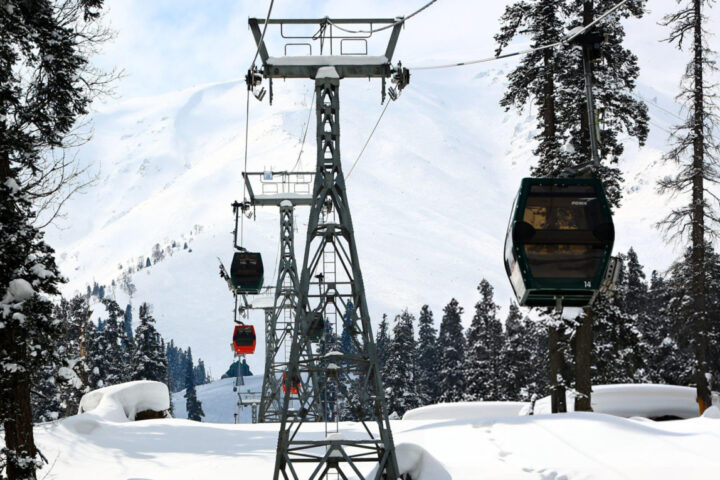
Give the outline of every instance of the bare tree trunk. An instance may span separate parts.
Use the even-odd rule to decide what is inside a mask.
[[[593,342],[592,321],[592,314],[589,308],[585,308],[583,317],[579,321],[575,336],[575,385],[578,395],[575,399],[574,411],[592,411],[591,402],[591,393],[592,389],[591,380],[591,354]]]
[[[705,115],[704,106],[702,21],[701,0],[694,0],[694,59],[693,70],[694,84],[693,101],[694,107],[693,130],[693,167],[692,190],[692,250],[691,254],[692,270],[691,289],[692,287],[694,329],[695,335],[694,343],[696,359],[695,371],[698,407],[701,415],[711,404],[711,395],[709,383],[709,370],[707,362],[708,342],[708,329],[706,287],[704,210],[705,210],[704,192],[705,156],[704,148],[705,144],[704,131]]]
[[[548,334],[550,356],[549,367],[551,395],[551,409],[552,413],[565,413],[567,409],[566,403],[565,384],[562,379],[563,363],[564,363],[560,346],[560,333],[557,326],[551,325],[549,328],[549,336]]]
[[[12,378],[4,379],[9,385],[9,395],[3,399],[3,409],[8,415],[4,422],[6,448],[11,452],[11,458],[7,459],[6,473],[9,480],[24,480],[36,478],[34,465],[29,466],[24,462],[16,460],[36,459],[38,452],[34,442],[32,412],[30,394],[30,372],[20,370],[14,374]],[[19,365],[25,364],[24,354],[25,344],[18,338],[19,334],[15,328],[11,328],[3,336],[2,341],[4,348],[11,352]]]
[[[575,388],[579,394],[575,400],[575,411],[592,411],[591,404],[591,355],[593,347],[592,324],[592,315],[589,308],[586,308],[582,317],[579,321],[576,331],[575,338]],[[588,144],[588,149],[591,149],[592,142],[588,139],[596,133],[590,130],[590,119],[588,119],[588,109],[585,107],[584,112],[581,116],[581,122],[583,130],[587,132]],[[586,25],[593,21],[593,4],[592,0],[588,0],[584,2],[583,11],[583,24]],[[589,159],[592,159],[594,153],[590,152]]]

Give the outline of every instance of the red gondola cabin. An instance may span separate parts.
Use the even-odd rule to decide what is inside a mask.
[[[296,376],[296,381],[295,385],[291,386],[291,394],[297,394],[300,386],[300,378]],[[282,389],[284,394],[287,393],[286,381],[286,377],[287,373],[283,373],[282,378]]]
[[[256,346],[256,336],[254,328],[252,325],[236,325],[233,334],[233,347],[237,355],[253,354]]]

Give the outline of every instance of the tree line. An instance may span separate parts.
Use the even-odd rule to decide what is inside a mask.
[[[33,421],[39,422],[56,420],[77,413],[80,400],[84,394],[92,390],[135,380],[152,380],[166,383],[171,393],[208,383],[210,378],[201,359],[193,365],[191,348],[184,350],[176,346],[172,340],[166,344],[156,328],[150,305],[144,303],[139,306],[137,326],[132,329],[132,307],[121,308],[115,300],[106,298],[92,307],[87,296],[77,295],[69,300],[62,298],[50,315],[50,321],[59,327],[53,331],[52,347],[58,354],[39,364],[37,369],[31,373]],[[94,310],[99,305],[106,313],[95,322],[91,320]]]
[[[406,310],[395,316],[392,325],[384,315],[376,334],[376,343],[389,412],[401,416],[409,409],[436,403],[464,401],[530,401],[550,394],[548,325],[557,321],[554,315],[541,315],[531,318],[516,303],[511,302],[506,316],[501,319],[492,284],[483,279],[477,288],[479,297],[467,328],[463,327],[464,310],[454,298],[445,306],[437,329],[433,311],[425,304],[417,316]],[[612,295],[602,297],[592,305],[593,337],[590,368],[592,384],[655,383],[694,386],[692,328],[687,320],[692,307],[688,293],[691,286],[690,250],[663,274],[653,270],[648,280],[635,249],[625,252],[616,290]],[[709,344],[712,376],[720,374],[720,256],[708,245],[707,296],[711,308]],[[569,341],[560,346],[561,363],[560,380],[566,388],[577,388],[572,366],[577,344],[568,334]],[[577,319],[569,318],[554,327],[566,333],[577,327]]]

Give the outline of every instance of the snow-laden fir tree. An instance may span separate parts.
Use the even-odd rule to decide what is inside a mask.
[[[657,272],[653,271],[651,277],[649,292],[648,321],[646,325],[642,326],[643,340],[649,357],[646,362],[650,379],[654,383],[658,383],[678,385],[688,385],[692,380],[692,354],[682,347],[687,345],[685,336],[687,333],[678,328],[684,326],[684,322],[677,326],[678,316],[674,309],[678,303],[675,293],[675,282],[667,281]]]
[[[321,406],[321,410],[328,421],[335,420],[337,411],[337,379],[328,379],[328,376],[322,374],[318,376],[318,389]],[[325,320],[324,332],[317,345],[316,351],[318,367],[321,372],[326,372],[329,365],[336,362],[326,357],[329,352],[340,352],[339,340],[333,331],[329,322]]]
[[[194,376],[195,380],[195,386],[202,385],[209,383],[211,380],[208,373],[206,371],[205,365],[203,360],[199,358],[196,366],[193,367]]]
[[[441,322],[438,340],[439,360],[439,367],[437,380],[440,391],[439,402],[454,402],[462,400],[466,386],[463,367],[465,358],[466,343],[461,320],[463,309],[454,297],[443,309],[444,314]]]
[[[651,375],[655,381],[683,385],[695,384],[696,363],[695,336],[696,325],[691,321],[694,309],[694,298],[692,294],[692,279],[694,272],[692,261],[692,247],[689,247],[682,258],[672,265],[665,280],[661,282],[662,288],[656,286],[650,291],[661,298],[664,303],[660,310],[659,323],[656,328],[660,334],[655,337],[653,360],[651,364]],[[709,306],[716,308],[720,303],[720,287],[717,275],[720,273],[720,258],[708,243],[705,247],[706,262],[703,270],[706,274],[705,285],[705,296]],[[711,352],[718,352],[717,333],[720,328],[720,315],[715,308],[708,312],[709,333],[712,339],[709,346]],[[709,356],[707,370],[712,375],[717,375],[718,358]]]
[[[421,403],[423,405],[433,404],[438,402],[440,392],[438,384],[439,358],[437,339],[437,330],[434,325],[433,313],[427,304],[422,306],[418,322],[418,340],[416,350],[417,388]]]
[[[130,345],[125,335],[124,320],[124,312],[114,300],[107,298],[102,301],[108,316],[104,321],[104,327],[102,331],[96,330],[92,348],[89,352],[88,362],[91,368],[89,384],[91,389],[123,383],[129,379],[131,354]]]
[[[710,34],[706,29],[707,15],[714,2],[706,0],[683,0],[678,11],[665,17],[663,23],[671,29],[667,41],[682,50],[686,48],[690,50],[690,58],[682,79],[679,97],[683,104],[687,120],[674,128],[671,135],[672,148],[665,154],[664,159],[678,167],[675,174],[659,181],[660,192],[681,196],[685,201],[684,206],[673,209],[659,225],[671,235],[689,239],[691,272],[686,290],[689,302],[683,302],[683,308],[692,327],[690,331],[690,345],[694,355],[693,373],[701,413],[711,405],[710,326],[707,292],[706,251],[709,240],[718,236],[720,223],[717,206],[718,198],[712,191],[712,186],[720,183],[720,144],[715,133],[720,123],[717,104],[718,84],[713,82],[712,76],[716,73],[716,53],[709,48],[707,38]]]
[[[63,341],[63,360],[64,366],[60,368],[59,373],[66,381],[60,386],[60,394],[64,409],[63,416],[73,415],[77,413],[81,396],[93,388],[90,384],[92,371],[92,367],[89,360],[89,353],[93,351],[96,337],[96,327],[90,319],[92,313],[86,297],[81,295],[76,295],[67,302],[63,299],[60,304],[59,315],[65,326],[65,335]]]
[[[554,49],[545,49],[527,54],[521,57],[517,67],[508,75],[508,87],[500,103],[507,111],[514,107],[522,109],[532,103],[537,107],[537,146],[533,152],[537,158],[537,164],[532,171],[534,176],[547,176],[557,172],[558,168],[564,164],[562,146],[565,135],[557,128],[556,103],[556,94],[558,77],[561,70],[566,67],[562,57],[559,57]],[[565,33],[562,13],[566,0],[521,0],[507,6],[500,20],[501,30],[495,37],[498,47],[495,54],[501,54],[517,36],[529,36],[532,48],[554,43],[561,39]]]
[[[413,324],[415,317],[406,310],[395,318],[395,324],[393,328],[393,336],[385,368],[385,379],[384,384],[388,408],[388,412],[401,417],[406,411],[421,406],[421,401],[417,390],[418,382],[416,371],[416,361],[415,357],[416,347]]]
[[[162,382],[167,382],[167,360],[165,354],[165,349],[161,338],[155,327],[155,321],[149,310],[150,308],[147,303],[142,303],[139,308],[139,323],[134,334],[134,339],[135,347],[132,359],[131,380],[152,380]]]
[[[385,365],[388,355],[389,348],[391,341],[389,334],[389,327],[386,313],[383,314],[381,322],[380,322],[376,336],[376,347],[378,368],[381,374],[381,379],[385,382]]]
[[[205,415],[202,408],[202,402],[198,400],[195,386],[195,376],[193,370],[192,352],[188,347],[186,368],[185,391],[184,397],[186,400],[186,404],[187,418],[191,420],[202,421],[202,419]]]
[[[516,302],[511,302],[505,324],[505,341],[501,353],[501,363],[505,379],[503,383],[505,399],[516,401],[529,401],[533,396],[542,397],[547,393],[547,339],[539,325],[528,318],[524,319]]]
[[[124,322],[125,335],[129,343],[132,344],[133,340],[132,316],[132,308],[130,304],[128,304],[125,309],[124,318]]]
[[[502,324],[497,317],[499,307],[494,301],[494,289],[487,280],[483,279],[477,288],[481,298],[475,305],[475,312],[471,324],[466,333],[467,337],[467,347],[465,355],[464,372],[466,383],[464,394],[464,399],[469,401],[482,400],[504,400],[506,374],[503,369],[501,352],[504,344],[504,338]]]
[[[646,359],[647,355],[639,326],[639,316],[645,313],[630,313],[638,310],[628,303],[633,301],[644,302],[638,295],[643,291],[642,268],[634,251],[630,250],[633,259],[625,265],[621,263],[616,292],[612,294],[598,296],[591,308],[594,334],[592,361],[592,384],[637,383],[647,381]],[[620,255],[623,260],[629,259],[627,255]],[[631,266],[631,271],[626,267]]]
[[[62,324],[53,314],[53,305],[47,296],[58,295],[58,284],[63,281],[56,266],[53,249],[45,243],[42,232],[33,226],[34,214],[28,197],[12,174],[0,182],[0,417],[4,430],[5,445],[0,452],[4,459],[0,469],[0,477],[5,471],[9,479],[35,479],[34,471],[42,464],[34,442],[32,426],[31,393],[33,386],[33,374],[50,365],[61,366],[61,354],[55,339],[62,335]]]

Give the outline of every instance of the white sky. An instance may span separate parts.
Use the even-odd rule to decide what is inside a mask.
[[[201,84],[243,77],[255,47],[247,25],[248,16],[265,17],[268,1],[216,0],[211,2],[196,0],[115,0],[107,5],[107,21],[117,33],[117,38],[105,47],[105,53],[96,61],[104,67],[116,66],[125,70],[126,76],[117,86],[120,97],[134,97],[159,94]],[[508,0],[440,0],[408,22],[400,37],[395,57],[410,66],[440,61],[445,62],[491,56],[495,47],[492,37],[498,30],[498,20]],[[627,29],[626,45],[638,55],[641,68],[641,81],[664,93],[674,94],[687,56],[661,41],[669,30],[656,24],[663,15],[677,8],[675,0],[649,0],[648,13],[642,20],[630,19],[625,22]],[[276,0],[272,17],[318,17],[326,15],[340,17],[391,17],[408,14],[424,4],[425,0],[368,1],[347,0],[301,1]],[[429,77],[437,79],[447,76],[477,73],[488,68],[487,64],[440,71],[418,73],[414,81]],[[720,7],[715,7],[710,16],[713,21],[707,26],[712,32],[720,16]],[[717,36],[709,39],[715,50],[720,50]]]

